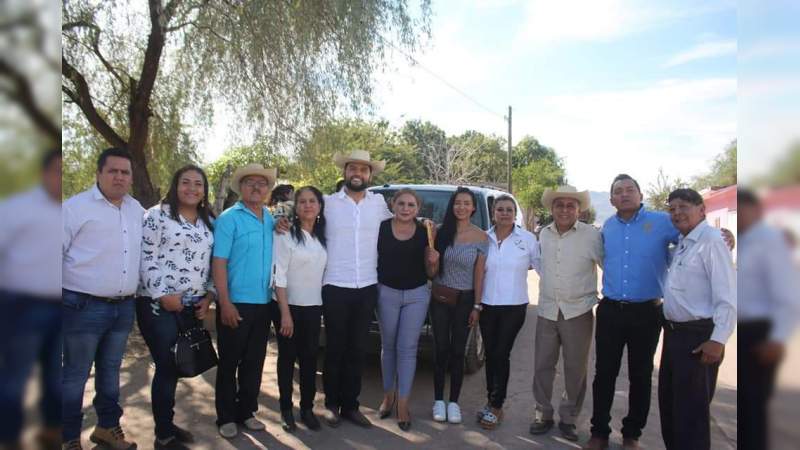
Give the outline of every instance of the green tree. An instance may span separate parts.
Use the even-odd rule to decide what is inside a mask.
[[[464,157],[454,162],[463,167],[462,172],[467,172],[467,168],[475,170],[467,181],[474,183],[495,183],[507,180],[507,153],[505,149],[506,143],[505,139],[497,136],[484,134],[474,130],[470,130],[448,139],[448,146],[464,149]]]
[[[212,98],[225,99],[241,116],[241,120],[266,133],[277,146],[301,142],[316,125],[328,121],[335,111],[359,111],[370,105],[374,72],[384,65],[387,48],[396,47],[412,52],[418,48],[421,36],[429,36],[430,0],[421,0],[418,15],[402,0],[367,0],[356,2],[285,2],[263,1],[151,0],[126,4],[77,0],[62,3],[62,91],[68,101],[76,105],[85,119],[108,144],[127,148],[133,156],[135,194],[145,206],[158,201],[158,193],[149,165],[153,153],[148,153],[147,144],[154,132],[152,117],[165,117],[174,88],[183,89],[186,101],[180,112],[190,113],[196,123],[210,122]],[[111,117],[120,112],[121,119]],[[151,146],[153,152],[163,151]]]
[[[694,179],[692,184],[695,189],[700,190],[711,187],[719,187],[731,185],[737,183],[737,141],[733,140],[720,154],[716,156],[712,162],[709,172]]]
[[[541,196],[546,188],[553,188],[566,183],[566,172],[563,162],[554,149],[541,145],[535,137],[525,135],[512,150],[512,181],[515,195],[524,209],[528,228],[533,229],[537,223],[543,225],[551,221],[551,213],[541,205]]]
[[[665,211],[669,208],[667,202],[670,193],[676,189],[688,187],[689,183],[679,178],[673,179],[664,173],[663,168],[659,168],[656,182],[649,184],[645,194],[646,201],[649,207],[654,210]]]
[[[537,139],[531,136],[525,136],[512,148],[512,166],[515,168],[525,166],[535,161],[538,161],[543,159],[548,160],[555,165],[563,167],[563,161],[552,148],[541,145]]]

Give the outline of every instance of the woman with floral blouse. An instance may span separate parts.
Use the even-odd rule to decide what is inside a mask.
[[[213,294],[211,284],[210,265],[213,243],[212,220],[213,214],[209,209],[207,176],[199,167],[188,165],[178,170],[173,177],[165,200],[145,212],[141,256],[139,297],[136,308],[138,324],[155,364],[155,373],[152,384],[152,410],[155,422],[155,449],[186,449],[185,443],[193,441],[193,434],[173,424],[176,385],[178,378],[171,350],[177,338],[179,327],[187,328],[205,317]]]

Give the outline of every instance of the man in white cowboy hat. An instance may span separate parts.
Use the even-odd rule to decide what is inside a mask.
[[[529,431],[533,434],[545,434],[554,424],[554,411],[551,400],[559,353],[563,353],[565,389],[559,407],[559,429],[563,437],[572,441],[577,441],[576,420],[581,410],[586,392],[588,359],[593,333],[594,318],[592,308],[597,302],[597,267],[603,264],[603,245],[600,231],[592,226],[579,221],[579,215],[590,208],[590,197],[588,191],[578,191],[572,186],[566,185],[553,189],[545,189],[542,198],[542,205],[551,211],[553,222],[542,229],[539,237],[542,257],[540,274],[538,319],[536,327],[533,390],[535,401],[535,415]]]
[[[323,416],[326,423],[332,427],[338,426],[342,417],[362,427],[370,427],[371,423],[359,410],[358,398],[361,388],[361,378],[369,327],[377,299],[377,243],[380,223],[392,216],[383,197],[366,190],[373,177],[384,169],[385,162],[371,160],[369,152],[361,150],[355,150],[347,154],[336,154],[334,160],[335,164],[343,170],[345,184],[341,191],[325,197],[326,234],[328,257],[322,288],[323,310],[326,333],[326,351],[323,376],[326,409]]]
[[[276,178],[276,169],[267,169],[259,164],[250,164],[235,171],[230,188],[240,196],[240,200],[221,214],[215,223],[212,274],[218,294],[218,340],[219,362],[216,380],[216,408],[219,433],[226,438],[234,438],[238,433],[237,423],[253,431],[264,430],[265,426],[253,416],[257,409],[270,320],[268,304],[271,300],[270,285],[274,221],[266,206],[270,192]]]

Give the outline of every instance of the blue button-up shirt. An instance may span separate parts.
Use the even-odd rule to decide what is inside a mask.
[[[679,231],[674,227],[668,214],[656,211],[650,211],[641,206],[639,210],[630,220],[626,221],[615,215],[606,220],[602,230],[604,243],[603,296],[610,299],[634,302],[639,302],[662,297],[666,273],[669,262],[669,245],[678,241]]]
[[[263,207],[263,220],[259,220],[256,215],[241,202],[237,202],[235,205],[223,212],[215,222],[213,257],[227,259],[228,288],[230,300],[235,303],[265,304],[271,301],[270,283],[272,262],[274,221],[267,208]]]

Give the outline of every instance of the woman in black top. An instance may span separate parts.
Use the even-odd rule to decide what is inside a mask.
[[[437,270],[439,254],[429,246],[425,227],[417,222],[416,216],[421,206],[420,198],[413,190],[403,189],[394,194],[390,204],[395,217],[381,223],[378,242],[378,272],[379,288],[378,312],[382,341],[382,365],[384,398],[379,410],[380,418],[390,416],[393,405],[397,402],[398,424],[403,431],[408,430],[411,424],[408,408],[408,401],[415,371],[418,342],[421,329],[427,314],[430,292],[427,281]]]

